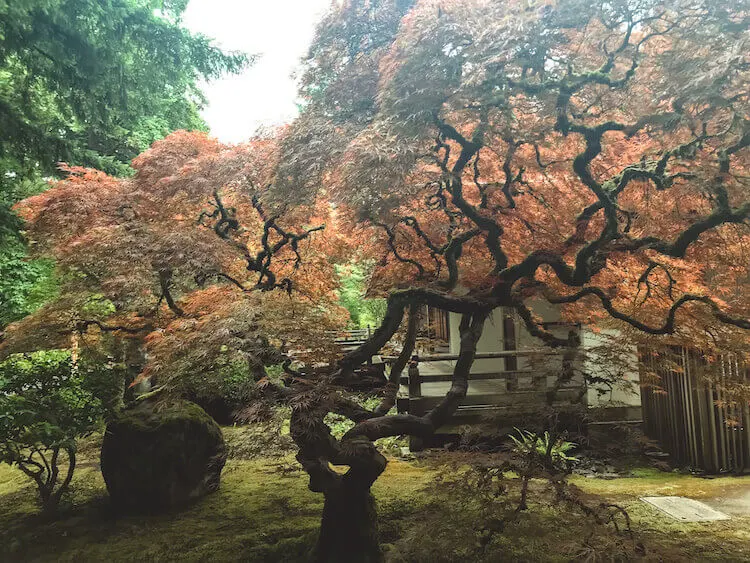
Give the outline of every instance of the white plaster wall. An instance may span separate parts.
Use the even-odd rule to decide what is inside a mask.
[[[589,386],[586,398],[589,407],[610,407],[641,406],[637,351],[635,347],[625,347],[617,356],[617,362],[608,361],[596,349],[607,344],[608,339],[617,337],[617,331],[603,330],[597,333],[585,327],[580,330],[582,352],[578,366],[584,372],[601,376],[614,374],[623,379],[623,383],[611,390],[605,386]],[[496,309],[486,322],[483,334],[477,346],[477,353],[487,353],[503,351],[503,309]],[[553,356],[547,359],[518,358],[518,370],[534,369],[535,371],[548,370],[548,382],[552,385],[561,366],[560,356]],[[543,343],[527,331],[523,322],[515,318],[516,348],[520,350],[544,348]],[[528,303],[535,315],[542,318],[545,323],[560,321],[559,311],[555,306],[543,301]],[[476,359],[471,373],[493,373],[505,370],[505,359]],[[455,313],[449,313],[450,331],[450,354],[458,354],[460,347],[459,325],[461,316]],[[553,326],[548,329],[561,338],[567,337],[570,326]]]
[[[491,353],[503,350],[503,324],[502,326],[503,313],[502,309],[497,309],[492,314],[485,322],[482,335],[477,345],[477,353]],[[505,370],[504,359],[499,359],[483,359],[475,360],[471,372],[474,373],[492,373]],[[450,313],[449,319],[450,323],[450,353],[456,355],[460,353],[460,336],[459,327],[461,316],[460,314]]]
[[[538,371],[545,370],[549,371],[548,379],[551,384],[561,367],[561,359],[557,356],[551,357],[519,357],[518,362],[518,370],[534,369]],[[535,316],[541,318],[543,322],[549,323],[561,321],[559,309],[543,300],[531,300],[526,304]],[[517,349],[522,350],[546,348],[544,343],[539,339],[528,332],[524,323],[516,317],[516,333]],[[567,337],[568,327],[551,327],[547,329],[562,338]]]
[[[504,350],[503,318],[505,314],[504,308],[497,308],[485,322],[483,333],[477,345],[477,353],[494,353]],[[538,349],[543,347],[543,343],[527,331],[523,322],[514,317],[515,321],[516,349]],[[505,370],[505,361],[502,357],[494,359],[480,359],[475,361],[471,373],[493,373]],[[461,315],[456,313],[449,313],[450,331],[450,354],[458,354],[460,350],[460,336],[459,327]],[[559,321],[559,313],[555,307],[545,302],[531,303],[535,314],[547,322]],[[518,358],[517,366],[520,371],[531,368],[528,358]],[[563,332],[567,335],[567,329]]]
[[[590,385],[587,391],[587,404],[591,407],[606,407],[641,406],[637,350],[635,346],[622,346],[622,350],[617,350],[616,360],[606,359],[598,349],[605,347],[612,349],[610,343],[616,342],[619,335],[619,331],[604,329],[596,333],[589,328],[584,328],[581,334],[582,346],[584,350],[584,368],[587,373],[594,375],[615,377],[622,380],[621,384],[616,386],[611,390],[605,385],[598,386]]]

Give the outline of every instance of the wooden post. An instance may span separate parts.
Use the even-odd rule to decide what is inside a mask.
[[[422,396],[421,389],[421,378],[418,366],[418,355],[413,355],[410,361],[408,370],[409,386],[408,384],[409,392],[409,398],[417,398]]]
[[[409,414],[420,416],[424,415],[423,408],[421,399],[422,395],[421,388],[421,377],[418,366],[419,360],[416,354],[412,356],[409,364],[408,373],[409,409]],[[421,437],[409,436],[409,445],[410,451],[420,451],[424,449],[424,441]]]
[[[510,392],[518,390],[518,373],[514,371],[507,373],[505,383],[506,381],[506,391]],[[536,378],[536,375],[531,377]]]

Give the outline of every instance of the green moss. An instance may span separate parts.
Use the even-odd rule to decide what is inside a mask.
[[[54,552],[56,561],[95,560],[133,561],[179,559],[183,561],[215,560],[304,561],[315,542],[324,498],[308,490],[306,477],[292,457],[256,461],[229,461],[225,469],[219,491],[184,511],[165,515],[115,518],[110,514],[103,481],[96,467],[85,467],[76,474],[71,490],[71,501],[63,509],[60,519],[51,523],[39,522],[32,492],[11,468],[4,468],[0,476],[0,510],[5,531],[0,534],[0,560],[11,556],[25,560],[42,560]],[[393,460],[373,490],[379,502],[385,534],[393,537],[401,532],[399,521],[414,514],[423,505],[414,499],[429,480],[430,470]],[[13,510],[7,501],[12,498],[19,509]]]
[[[0,543],[9,548],[14,543],[13,556],[26,560],[45,559],[45,555],[54,553],[57,561],[96,560],[134,561],[179,559],[188,561],[210,559],[224,561],[247,560],[248,554],[257,552],[262,560],[290,560],[286,555],[308,550],[312,544],[322,508],[322,498],[308,491],[300,472],[280,473],[274,465],[254,462],[232,462],[227,465],[220,490],[183,512],[155,516],[115,518],[110,514],[101,475],[93,468],[87,468],[76,475],[72,489],[74,507],[64,508],[60,520],[44,524],[35,517],[33,502],[26,513],[16,512]],[[4,514],[10,508],[6,502],[10,493],[5,493],[0,500]],[[23,490],[18,492],[23,498],[34,492]],[[12,554],[0,552],[0,560]],[[305,540],[305,533],[312,534]]]
[[[0,462],[0,496],[16,491],[20,489],[29,482],[28,477],[24,475],[21,471],[9,465]]]
[[[162,515],[114,518],[109,511],[104,485],[96,464],[88,458],[75,476],[70,495],[58,520],[44,523],[38,516],[34,491],[16,470],[0,465],[0,560],[54,561],[305,561],[315,542],[324,498],[307,490],[307,477],[289,454],[283,457],[228,461],[220,489],[184,511]],[[439,496],[434,496],[435,467],[424,463],[393,460],[372,489],[378,504],[382,539],[389,561],[568,561],[588,550],[584,541],[588,536],[603,560],[608,560],[622,548],[624,540],[604,528],[596,528],[575,509],[552,502],[553,496],[543,481],[533,482],[530,508],[482,547],[478,531],[484,518],[475,499],[463,497],[445,486]],[[634,477],[609,481],[580,478],[573,479],[593,505],[605,498],[616,501],[629,510],[638,539],[646,545],[648,558],[668,560],[750,560],[750,517],[704,524],[683,524],[669,520],[638,500],[640,494],[686,494],[693,497],[721,495],[737,487],[748,488],[748,480],[729,477],[710,480],[676,474],[637,470]],[[515,499],[517,480],[513,479],[508,494]]]
[[[221,429],[198,405],[183,401],[169,403],[149,401],[124,412],[108,424],[101,448],[101,467],[112,502],[120,512],[156,512],[184,506],[207,494],[215,491],[219,485],[220,474],[227,458],[227,450]]]
[[[577,476],[572,477],[570,481],[588,492],[613,498],[637,497],[652,495],[666,495],[685,496],[693,498],[703,498],[725,496],[736,490],[750,488],[750,476],[740,477],[705,478],[672,472],[664,472],[651,468],[638,468],[631,471],[629,477],[611,480],[593,479]]]
[[[150,431],[179,419],[183,420],[190,419],[209,424],[216,425],[212,418],[197,404],[187,401],[175,401],[167,403],[160,403],[155,400],[144,400],[133,407],[122,411],[116,417],[117,421],[126,422],[130,425]]]

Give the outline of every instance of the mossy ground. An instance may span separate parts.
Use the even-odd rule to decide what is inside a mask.
[[[228,461],[220,490],[180,513],[156,516],[116,517],[109,510],[104,484],[94,457],[85,458],[76,475],[70,497],[55,521],[43,521],[37,512],[34,489],[20,472],[0,464],[0,561],[304,561],[314,543],[322,507],[322,497],[307,490],[307,479],[289,454],[279,457]],[[534,483],[529,510],[483,546],[478,534],[482,521],[471,498],[457,498],[448,491],[436,496],[434,485],[440,468],[433,463],[392,460],[372,491],[378,500],[382,538],[389,561],[569,561],[577,556],[600,560],[614,560],[623,541],[606,528],[598,528],[571,507],[553,505],[543,482]],[[608,500],[617,502],[629,511],[637,537],[646,547],[645,560],[683,561],[687,560],[750,561],[750,518],[736,517],[729,521],[697,524],[678,524],[637,500],[644,494],[673,494],[709,499],[750,487],[750,478],[702,479],[686,475],[639,470],[631,477],[613,480],[572,478],[590,504]]]

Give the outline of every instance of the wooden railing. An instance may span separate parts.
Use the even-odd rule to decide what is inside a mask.
[[[585,391],[585,385],[580,380],[569,380],[559,386],[557,378],[548,376],[561,374],[563,367],[563,352],[547,348],[512,350],[490,353],[476,353],[475,360],[522,358],[530,359],[528,369],[501,369],[480,373],[471,373],[469,377],[469,389],[453,416],[452,421],[438,430],[438,434],[455,432],[455,424],[466,424],[485,421],[488,415],[506,417],[513,422],[517,417],[536,412],[540,405],[570,405],[581,401]],[[446,366],[445,373],[427,373],[419,367],[432,362],[452,362],[459,359],[458,354],[414,355],[409,362],[407,374],[401,376],[396,405],[398,412],[421,416],[427,413],[443,400],[450,385],[428,385],[435,383],[449,383],[453,379],[451,365]],[[409,441],[411,450],[416,451],[424,447],[423,439],[412,436]],[[552,362],[535,366],[535,359],[551,358]],[[392,364],[397,356],[382,356],[383,361]],[[504,381],[504,385],[483,384],[493,380]]]
[[[356,349],[369,339],[372,334],[372,330],[369,325],[363,329],[350,329],[335,331],[328,331],[326,334],[333,340],[335,344],[341,347],[342,352],[347,353]],[[370,366],[374,363],[373,358],[369,358],[366,365]],[[374,362],[380,364],[383,362]]]
[[[557,356],[562,354],[559,351],[545,348],[541,349],[528,349],[512,350],[489,353],[478,353],[474,355],[475,360],[486,359],[497,359],[511,357],[548,356]],[[442,354],[438,355],[419,355],[417,354],[412,356],[412,361],[423,362],[450,361],[459,360],[459,355]],[[383,356],[383,359],[388,362],[397,360],[397,356]]]
[[[573,378],[561,382],[552,376],[561,374],[563,352],[547,349],[528,349],[476,354],[475,360],[500,359],[511,357],[535,359],[560,358],[559,366],[555,361],[544,365],[531,365],[526,369],[506,370],[500,369],[482,373],[472,373],[469,378],[469,390],[454,416],[472,416],[490,411],[508,412],[533,409],[534,405],[547,404],[563,405],[581,402],[586,387],[581,380]],[[458,359],[458,355],[414,355],[409,364],[407,374],[401,376],[397,407],[399,412],[422,415],[438,404],[444,398],[447,386],[432,386],[425,388],[424,384],[447,383],[453,379],[449,365],[444,373],[426,373],[419,366],[431,362],[454,361]],[[396,356],[384,356],[382,360],[392,364]],[[500,385],[482,384],[494,380],[505,383]]]
[[[361,329],[349,329],[337,331],[328,331],[327,334],[331,336],[336,343],[346,344],[361,343],[369,339],[372,333],[371,327],[368,324],[368,327]]]
[[[452,378],[452,373],[423,375],[419,369],[419,364],[432,362],[455,361],[459,359],[459,355],[413,355],[409,363],[407,376],[401,376],[400,383],[408,387],[408,393],[410,398],[422,397],[422,391],[421,386],[423,382],[450,382]],[[504,370],[488,373],[477,373],[470,376],[470,381],[497,380],[506,380],[506,391],[513,391],[517,388],[519,377],[528,376],[535,380],[534,387],[538,387],[541,380],[546,378],[546,374],[537,370],[531,369],[527,370]],[[520,358],[533,358],[555,356],[561,356],[560,352],[548,349],[529,349],[527,350],[514,350],[489,353],[479,353],[475,355],[475,360],[490,359]],[[396,360],[398,356],[382,356],[383,362],[390,363]]]

